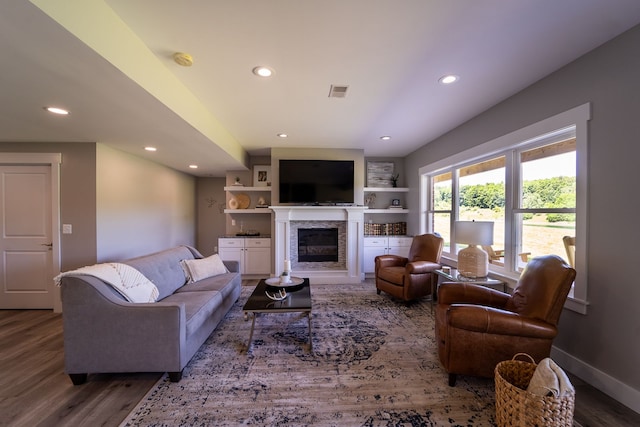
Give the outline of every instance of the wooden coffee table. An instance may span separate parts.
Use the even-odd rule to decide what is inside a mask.
[[[272,314],[294,312],[300,312],[307,316],[309,329],[309,345],[312,350],[311,318],[312,306],[309,278],[304,278],[302,284],[284,288],[287,293],[287,297],[280,301],[275,301],[266,296],[265,290],[274,295],[279,290],[279,286],[271,286],[266,283],[265,279],[261,279],[253,292],[248,299],[243,308],[245,315],[247,321],[249,312],[253,315],[250,335],[247,347],[247,352],[250,352],[256,319],[261,314]]]

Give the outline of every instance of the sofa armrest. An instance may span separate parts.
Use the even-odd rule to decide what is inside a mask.
[[[478,285],[465,283],[453,282],[443,282],[438,289],[438,304],[452,304],[456,303],[465,304],[474,304],[488,306],[498,308],[504,308],[507,302],[510,298],[509,294]]]
[[[227,261],[223,260],[223,263],[229,271],[230,272],[239,272],[240,270],[239,262],[237,261],[231,260]]]
[[[61,288],[63,311],[64,345],[65,349],[65,369],[67,373],[115,372],[179,372],[188,362],[186,348],[186,315],[184,303],[129,303],[112,291],[111,287],[100,280],[90,276],[67,276],[62,279]]]
[[[376,270],[380,268],[391,267],[396,266],[400,266],[402,267],[406,265],[408,261],[408,258],[395,255],[380,255],[375,257],[375,264]]]
[[[447,321],[449,326],[452,327],[485,334],[504,335],[522,337],[546,339],[553,339],[557,333],[557,328],[553,325],[538,319],[525,317],[509,311],[484,306],[461,304],[452,304],[447,311]]]

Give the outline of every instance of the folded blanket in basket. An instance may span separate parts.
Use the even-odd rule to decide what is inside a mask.
[[[530,381],[527,391],[537,395],[560,397],[568,393],[575,393],[574,388],[565,372],[550,358],[545,358],[538,364]]]

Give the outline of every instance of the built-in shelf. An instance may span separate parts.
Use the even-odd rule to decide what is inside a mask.
[[[224,191],[235,192],[233,191],[240,192],[271,192],[271,187],[267,186],[263,187],[245,186],[236,186],[232,185],[230,186],[226,186],[224,187]]]
[[[410,188],[404,187],[364,187],[364,191],[367,192],[408,192]]]
[[[389,213],[407,213],[410,211],[407,209],[398,209],[395,208],[391,209],[368,209],[363,213],[375,213],[373,214],[382,213],[384,214]]]
[[[268,208],[255,208],[251,209],[224,209],[224,213],[227,214],[269,214],[273,211],[272,210]]]
[[[406,187],[364,187],[364,193],[407,193],[410,189]],[[397,208],[373,208],[365,210],[365,214],[404,214],[409,213],[409,210],[404,208],[401,209]],[[394,196],[381,196],[385,199]],[[378,199],[378,205],[382,204]],[[383,203],[386,200],[382,200]]]

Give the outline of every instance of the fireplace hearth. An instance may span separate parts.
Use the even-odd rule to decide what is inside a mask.
[[[338,228],[298,228],[298,262],[337,262],[339,253],[338,248]]]

